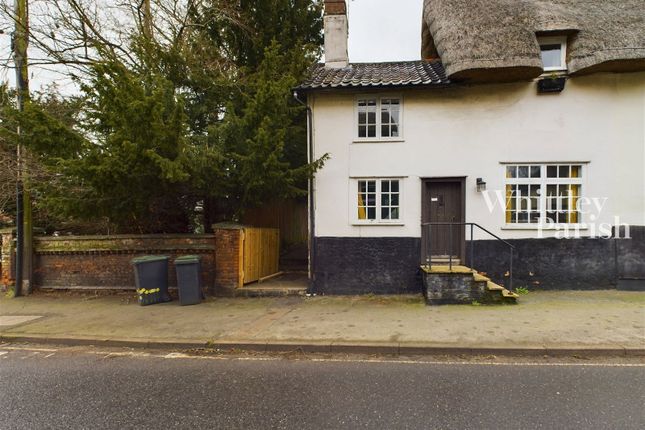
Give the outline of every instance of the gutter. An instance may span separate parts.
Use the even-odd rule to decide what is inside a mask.
[[[312,294],[314,289],[315,265],[315,225],[314,194],[314,182],[313,177],[308,179],[308,199],[309,233],[308,255],[309,259],[309,284],[307,292]],[[299,98],[298,89],[294,89],[293,94],[294,99],[300,104],[305,107],[307,114],[307,147],[308,163],[312,163],[313,159],[313,111],[306,102]]]

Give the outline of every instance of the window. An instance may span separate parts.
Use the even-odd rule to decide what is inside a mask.
[[[385,223],[390,222],[398,222],[400,218],[400,179],[361,179],[356,181],[357,185],[357,221],[364,222],[370,223],[379,222]]]
[[[401,137],[401,99],[389,97],[374,97],[372,98],[359,98],[357,101],[357,139],[396,139]]]
[[[377,103],[376,100],[370,100],[364,99],[358,101],[358,138],[375,138],[377,125],[376,116],[376,107]]]
[[[399,99],[381,99],[381,138],[395,137],[399,137],[399,131],[400,103]]]
[[[581,217],[578,206],[578,202],[581,195],[583,166],[579,164],[521,164],[521,165],[506,165],[506,210],[505,219],[507,224],[544,224],[576,224],[581,222]]]
[[[542,62],[544,71],[563,71],[567,69],[566,60],[566,37],[546,37],[542,38],[537,38],[540,46]]]

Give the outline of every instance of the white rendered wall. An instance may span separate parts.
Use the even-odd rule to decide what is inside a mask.
[[[403,97],[403,134],[401,142],[354,143],[355,129],[354,104],[357,93],[342,91],[312,94],[308,100],[314,112],[314,154],[317,158],[328,152],[331,157],[314,181],[315,195],[316,236],[357,237],[419,237],[421,233],[421,178],[455,176],[466,176],[466,221],[478,223],[504,238],[522,238],[539,237],[536,230],[505,229],[504,213],[499,207],[491,214],[481,193],[476,192],[475,183],[477,177],[485,179],[489,191],[504,190],[504,162],[589,162],[584,171],[583,197],[609,198],[595,223],[614,223],[614,216],[631,225],[645,225],[645,73],[603,74],[569,79],[562,94],[536,95],[536,83],[485,85],[445,89],[418,89],[390,91]],[[402,184],[402,226],[354,225],[356,190],[350,184],[350,177],[378,177],[383,176],[404,176]],[[582,221],[590,222],[588,214]],[[549,237],[554,232],[544,232]]]

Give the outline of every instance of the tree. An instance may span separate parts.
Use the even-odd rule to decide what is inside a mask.
[[[306,180],[325,160],[307,164],[305,110],[292,99],[291,91],[320,53],[322,38],[322,15],[319,2],[311,0],[182,0],[125,0],[106,8],[97,8],[94,0],[33,0],[42,5],[33,30],[34,45],[47,55],[40,63],[66,65],[68,75],[80,85],[82,94],[65,106],[75,108],[64,115],[53,114],[54,103],[49,106],[38,104],[17,118],[39,132],[28,145],[35,156],[53,176],[37,186],[37,209],[54,219],[103,223],[118,232],[182,232],[195,230],[196,207],[204,206],[204,219],[199,223],[207,228],[217,218],[236,219],[246,208],[263,203],[268,196],[285,198],[305,194]]]
[[[236,10],[243,25],[230,25],[226,17],[218,13],[219,1],[212,0],[203,13],[203,21],[205,29],[218,46],[223,46],[226,55],[237,65],[252,71],[256,70],[263,61],[267,48],[276,41],[283,52],[288,52],[294,49],[299,50],[306,46],[316,58],[319,55],[323,40],[322,23],[322,6],[320,1],[310,0],[238,0]]]
[[[61,172],[78,191],[71,196],[64,188],[52,189],[46,198],[49,207],[61,214],[84,219],[106,218],[121,232],[190,232],[190,221],[187,213],[193,203],[184,199],[184,185],[190,176],[185,170],[186,125],[183,102],[170,81],[154,73],[143,75],[134,73],[118,61],[95,64],[91,69],[92,79],[81,86],[84,94],[83,115],[80,126],[86,138],[82,147],[71,157],[62,157],[55,160]]]
[[[150,1],[126,0],[114,8],[96,9],[92,3],[81,0],[53,0],[40,7],[35,32],[36,46],[48,55],[43,62],[68,66],[72,77],[82,88],[82,113],[74,124],[55,123],[42,111],[32,110],[31,115],[33,129],[41,131],[30,144],[32,150],[43,156],[59,180],[41,184],[41,208],[64,219],[106,222],[119,232],[190,231],[195,198],[182,184],[189,176],[182,168],[189,132],[185,122],[184,89],[179,81],[194,64],[188,68],[191,37],[187,20],[187,5],[169,0],[154,1],[154,20]],[[65,125],[70,135],[81,134],[80,145],[69,145],[38,137],[51,135]],[[23,115],[20,121],[30,121],[30,115]],[[121,17],[122,27],[113,19],[117,16]]]
[[[224,106],[219,107],[220,120],[208,122],[206,151],[225,166],[220,182],[224,187],[203,189],[205,196],[205,227],[218,218],[237,219],[247,208],[264,203],[268,199],[293,197],[306,194],[306,179],[324,163],[324,158],[307,165],[306,146],[306,111],[292,99],[292,89],[302,80],[310,66],[319,58],[322,42],[322,10],[320,2],[308,0],[239,0],[236,9],[241,25],[230,25],[223,16],[215,14],[217,2],[212,1],[199,18],[202,37],[210,39],[235,66],[228,76],[230,80]],[[201,101],[210,97],[196,97]],[[198,88],[194,88],[196,94],[200,93]]]
[[[29,173],[36,205],[35,222],[42,226],[47,217],[42,209],[38,207],[38,184],[55,184],[59,178],[48,164],[55,157],[70,153],[66,150],[79,146],[82,138],[72,131],[73,118],[78,108],[77,101],[73,98],[64,99],[54,96],[55,88],[46,94],[38,92],[32,94],[31,100],[22,111],[17,108],[16,92],[8,89],[7,85],[0,86],[0,213],[4,213],[4,223],[13,223],[14,221],[8,214],[15,214],[15,193],[19,167],[16,156],[16,147],[22,143],[22,165]],[[19,126],[23,132],[17,134]]]
[[[228,196],[227,209],[230,217],[238,217],[246,209],[276,199],[306,195],[306,179],[324,164],[327,156],[308,164],[295,153],[294,142],[303,145],[306,140],[304,124],[300,120],[305,108],[292,102],[292,89],[299,82],[296,78],[309,63],[306,56],[294,50],[287,54],[280,53],[280,45],[276,42],[266,49],[259,69],[249,79],[241,100],[241,109],[229,104],[222,123],[211,128],[212,137],[218,144],[225,168],[224,193]]]
[[[15,119],[15,113],[17,110],[15,96],[15,92],[9,90],[5,83],[0,86],[0,214],[4,214],[2,217],[4,223],[8,223],[7,214],[14,211],[15,207],[15,198],[17,174],[17,166],[16,147],[17,145],[16,132],[18,125]]]

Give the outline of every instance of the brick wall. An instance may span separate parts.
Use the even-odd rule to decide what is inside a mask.
[[[34,245],[36,253],[34,261],[34,287],[49,288],[120,288],[129,289],[135,287],[134,272],[131,262],[133,258],[143,255],[166,255],[170,257],[170,262],[180,255],[200,255],[202,260],[202,276],[205,288],[214,287],[215,258],[216,248],[214,235],[119,235],[113,236],[36,237]],[[169,263],[169,286],[177,286],[173,265]]]
[[[0,231],[0,288],[6,288],[14,284],[14,233],[13,229],[4,229]]]
[[[217,244],[217,252],[215,256],[215,264],[218,269],[215,275],[215,288],[222,293],[230,292],[235,288],[242,285],[242,254],[243,250],[242,245],[243,229],[232,227],[230,228],[220,228],[214,229],[215,241]]]
[[[97,289],[106,288],[135,289],[134,271],[130,261],[134,258],[143,255],[166,255],[170,257],[169,272],[169,286],[176,287],[176,278],[172,261],[177,257],[183,255],[200,255],[202,264],[202,276],[204,287],[215,293],[226,294],[240,285],[240,251],[241,229],[217,229],[214,234],[200,235],[125,235],[101,236],[35,237],[34,242],[35,254],[33,283],[36,288],[86,288]],[[11,231],[2,231],[0,235],[2,242],[0,258],[0,285],[10,286],[14,284],[13,269],[14,268]]]

